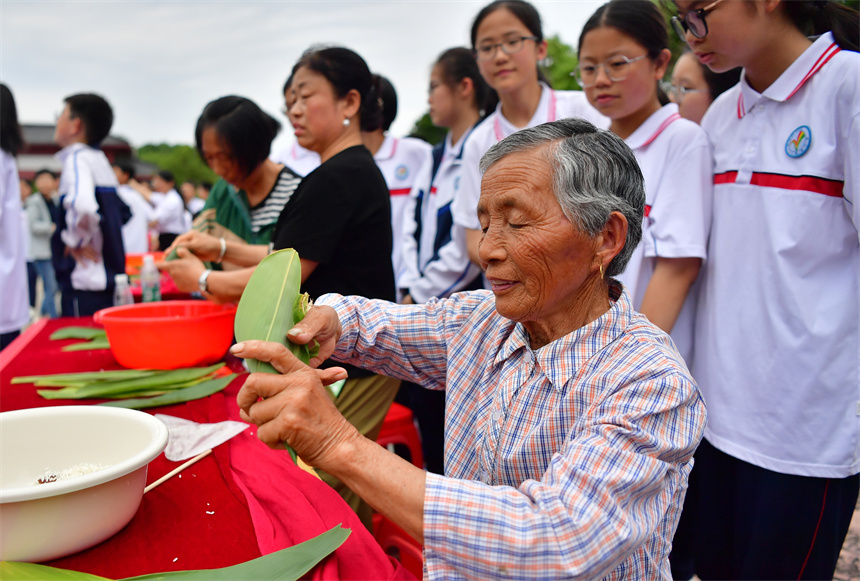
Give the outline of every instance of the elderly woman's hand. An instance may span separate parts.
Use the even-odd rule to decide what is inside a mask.
[[[170,276],[179,291],[186,292],[193,292],[199,290],[199,278],[206,268],[203,262],[195,255],[190,252],[184,247],[180,246],[177,251],[178,258],[174,260],[166,262],[159,262],[156,265],[160,271],[166,271]]]
[[[242,419],[258,426],[258,437],[271,448],[283,448],[283,442],[288,443],[305,462],[323,469],[337,463],[340,446],[362,436],[341,414],[334,405],[324,386],[346,378],[346,372],[343,368],[313,369],[303,364],[284,346],[276,343],[259,341],[247,341],[233,346],[230,352],[239,357],[269,362],[281,375],[254,373],[248,378],[238,394],[237,401]]]
[[[165,251],[165,255],[169,255],[170,252],[177,248],[181,247],[187,249],[201,260],[213,262],[218,260],[221,255],[221,242],[219,238],[193,230],[192,230],[177,237],[171,245]]]
[[[332,308],[327,306],[313,306],[304,317],[302,321],[296,324],[287,334],[287,338],[292,342],[299,345],[304,345],[316,340],[319,345],[319,354],[310,360],[310,366],[315,368],[330,357],[342,332],[339,318],[336,311]]]

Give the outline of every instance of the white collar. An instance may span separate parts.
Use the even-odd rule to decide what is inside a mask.
[[[660,108],[647,119],[629,136],[624,140],[631,149],[635,150],[645,146],[652,142],[672,123],[680,118],[678,104],[670,103]]]

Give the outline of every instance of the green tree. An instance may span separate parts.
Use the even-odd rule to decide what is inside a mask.
[[[177,184],[187,181],[192,181],[196,183],[203,181],[215,182],[219,177],[201,160],[196,148],[186,145],[147,144],[138,149],[138,157],[142,160],[157,165],[160,170],[168,170],[173,173]]]
[[[410,133],[411,136],[422,139],[435,146],[440,143],[445,139],[447,133],[447,129],[435,126],[432,122],[429,113],[426,113],[415,122]]]

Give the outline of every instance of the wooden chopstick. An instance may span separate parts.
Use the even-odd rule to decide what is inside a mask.
[[[212,453],[212,448],[201,453],[173,470],[160,478],[151,484],[145,487],[144,493],[148,492],[188,467],[192,465],[208,455]]]

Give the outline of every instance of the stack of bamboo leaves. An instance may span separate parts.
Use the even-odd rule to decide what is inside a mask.
[[[12,384],[32,383],[38,388],[61,388],[57,389],[36,389],[39,395],[47,399],[108,399],[116,401],[106,402],[98,405],[138,409],[170,405],[202,398],[222,390],[238,375],[221,373],[224,363],[219,363],[212,366],[169,370],[143,370],[135,369],[16,377],[11,380]]]

